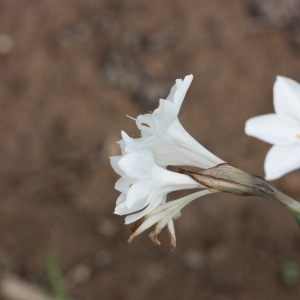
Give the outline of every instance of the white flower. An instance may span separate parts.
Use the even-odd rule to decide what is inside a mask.
[[[164,167],[170,165],[176,166],[181,165],[196,166],[200,168],[209,168],[224,162],[206,149],[187,133],[181,124],[178,119],[178,114],[186,93],[194,76],[190,75],[185,77],[183,81],[181,79],[177,79],[175,84],[172,88],[169,95],[166,100],[160,99],[159,107],[150,114],[139,115],[136,120],[137,127],[140,129],[142,138],[136,139],[130,138],[126,133],[122,131],[122,141],[127,152],[132,152],[139,149],[148,148],[154,153],[156,163]]]
[[[121,177],[114,186],[121,193],[117,200],[115,213],[119,215],[128,215],[125,220],[126,224],[135,222],[136,232],[130,237],[129,242],[137,235],[156,223],[155,229],[151,235],[152,240],[157,244],[159,243],[156,237],[163,227],[168,226],[172,249],[176,248],[176,240],[173,220],[180,215],[180,210],[187,204],[198,197],[212,192],[207,188],[186,175],[166,170],[167,165],[180,166],[187,165],[205,169],[213,167],[224,162],[206,149],[187,133],[178,120],[178,116],[182,102],[194,76],[190,75],[183,80],[177,79],[175,84],[166,100],[161,99],[158,108],[151,114],[139,115],[136,120],[137,127],[141,132],[141,138],[135,139],[130,137],[122,131],[122,139],[119,143],[123,154],[111,158],[112,167]],[[205,190],[174,201],[166,203],[167,194],[174,191],[198,188]]]
[[[289,172],[299,168],[300,166],[300,84],[291,79],[279,76],[278,76],[274,86],[274,105],[275,113],[256,117],[249,119],[246,123],[245,130],[246,134],[256,137],[273,145],[267,154],[264,166],[267,180],[272,180],[277,179]]]
[[[152,211],[165,202],[168,193],[184,189],[206,188],[188,176],[167,170],[159,166],[155,163],[153,153],[148,149],[142,149],[120,156],[111,157],[111,163],[114,169],[121,177],[116,183],[115,188],[122,193],[118,198],[115,213],[119,215],[127,215],[137,211],[139,212],[129,216],[127,216],[125,220],[126,224],[134,222]]]

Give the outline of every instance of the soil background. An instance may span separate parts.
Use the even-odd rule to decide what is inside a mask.
[[[52,291],[46,268],[46,255],[55,248],[65,283],[72,299],[92,300],[135,299],[299,299],[300,285],[297,276],[291,282],[282,276],[282,271],[288,262],[297,267],[300,262],[300,231],[293,214],[278,205],[253,197],[238,197],[228,194],[212,195],[199,199],[184,209],[181,218],[175,221],[178,245],[175,251],[171,253],[166,232],[161,233],[162,246],[155,248],[145,232],[129,245],[125,243],[130,234],[129,226],[124,226],[124,218],[113,214],[118,192],[113,189],[118,176],[111,169],[108,157],[119,154],[118,141],[121,129],[133,136],[138,134],[135,123],[125,115],[135,116],[155,109],[159,98],[165,98],[176,78],[182,78],[189,73],[195,76],[180,113],[180,121],[191,135],[212,152],[232,165],[251,173],[264,176],[263,162],[270,145],[245,135],[244,126],[246,120],[254,116],[273,112],[272,89],[277,74],[300,81],[299,31],[295,9],[288,9],[278,1],[261,1],[265,6],[239,0],[185,0],[120,1],[72,0],[8,1],[1,0],[0,6],[0,270],[13,273],[36,286]],[[275,186],[296,199],[300,199],[300,171],[295,171],[274,182]],[[170,196],[177,199],[183,192]]]

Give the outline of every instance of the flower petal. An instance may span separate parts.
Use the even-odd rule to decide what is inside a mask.
[[[215,166],[218,164],[225,162],[213,155],[209,158],[206,157],[206,152],[204,156],[203,153],[205,148],[200,145],[200,143],[198,147],[194,147],[194,145],[190,145],[189,149],[184,149],[178,142],[174,139],[168,143],[162,142],[156,146],[151,146],[149,147],[153,153],[155,157],[156,162],[161,166],[173,165],[174,166],[194,166],[200,168],[210,168]]]
[[[135,203],[134,204],[130,209],[127,206],[125,202],[119,203],[116,207],[114,213],[120,215],[130,214],[137,211],[142,209],[148,205],[147,200],[148,199],[144,198],[139,201]]]
[[[173,102],[178,112],[179,112],[180,109],[185,96],[193,79],[193,75],[186,75],[183,81],[181,79],[177,79],[175,84],[171,89],[170,93],[166,100]]]
[[[154,160],[153,155],[150,150],[147,149],[144,149],[124,155],[119,161],[118,164],[123,171],[128,175],[133,178],[142,180],[149,179],[150,179],[150,174],[151,168],[154,164]]]
[[[274,108],[276,113],[280,116],[287,117],[299,124],[300,112],[300,84],[293,80],[282,76],[278,76],[274,85]]]
[[[117,181],[115,185],[115,189],[121,192],[126,194],[131,186],[133,185],[136,180],[131,177],[127,175],[124,175]]]
[[[202,187],[199,183],[194,180],[189,176],[175,172],[167,170],[157,165],[154,165],[152,169],[151,175],[153,179],[153,182],[158,183],[158,186],[162,186],[166,188],[166,193],[171,192],[167,190],[169,189],[169,188],[174,191],[176,190]]]
[[[275,114],[266,114],[266,115],[254,117],[250,119],[246,122],[245,129],[246,134],[260,139],[271,144],[279,145],[283,145],[290,144],[296,142],[297,137],[300,133],[300,127],[296,126],[292,121],[286,118],[283,118]]]
[[[279,178],[287,173],[297,169],[300,167],[300,145],[278,146],[276,145],[271,148],[267,154],[264,167],[265,167],[266,179],[269,180],[274,180]]]
[[[123,131],[121,131],[121,133],[123,140],[119,141],[119,143],[121,147],[121,149],[123,148],[122,154],[124,155],[128,153],[129,152],[135,151],[138,148],[139,142],[140,139],[136,139],[132,138],[129,137],[128,134]]]
[[[153,119],[155,120],[156,130],[155,134],[160,135],[165,134],[168,128],[168,126],[177,119],[178,113],[178,112],[175,105],[171,102],[166,100],[160,99],[160,103],[159,101],[160,106],[156,109],[154,111],[152,115]]]
[[[111,165],[114,170],[118,175],[122,176],[126,173],[119,167],[118,163],[119,161],[122,157],[122,155],[118,155],[120,156],[114,156],[110,157],[110,161]]]
[[[123,193],[121,193],[117,199],[116,204],[117,205],[118,205],[125,202],[126,200],[126,195]]]
[[[148,196],[148,201],[149,205],[143,210],[137,213],[130,215],[125,218],[125,224],[129,224],[134,222],[140,219],[149,213],[150,213],[159,206],[165,203],[166,197],[166,195],[160,195],[156,192],[151,192]]]
[[[137,202],[144,198],[146,198],[149,192],[149,181],[147,180],[140,180],[136,182],[135,182],[127,192],[126,203],[127,208],[129,209]]]

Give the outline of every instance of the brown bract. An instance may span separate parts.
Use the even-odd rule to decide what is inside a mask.
[[[191,177],[196,181],[205,186],[211,188],[224,192],[231,193],[240,196],[256,196],[268,199],[268,200],[282,204],[288,209],[297,214],[300,214],[300,203],[278,190],[261,177],[250,174],[225,163],[212,168],[196,172],[179,168],[178,171]]]

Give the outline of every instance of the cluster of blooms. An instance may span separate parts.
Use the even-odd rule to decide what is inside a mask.
[[[116,173],[122,177],[116,182],[115,188],[121,193],[117,200],[115,213],[119,215],[128,215],[125,220],[126,224],[136,222],[136,229],[130,238],[129,243],[136,236],[154,224],[156,229],[149,235],[155,244],[159,244],[156,235],[167,225],[172,249],[176,248],[176,240],[173,220],[179,216],[181,210],[185,205],[199,197],[217,191],[213,189],[209,189],[195,181],[189,176],[167,170],[166,166],[194,166],[204,169],[213,167],[224,162],[199,144],[182,126],[178,119],[178,114],[187,91],[194,76],[190,75],[182,79],[177,79],[168,97],[159,101],[159,107],[150,114],[139,115],[135,120],[138,128],[141,132],[141,137],[136,139],[130,137],[122,131],[122,140],[118,142],[123,155],[111,157],[111,164]],[[174,201],[166,202],[167,194],[173,191],[196,188],[200,191]]]
[[[279,76],[278,76],[274,86],[273,94],[274,98],[274,105],[275,113],[259,116],[249,119],[246,123],[245,130],[246,134],[256,137],[273,145],[267,154],[264,166],[267,180],[272,180],[277,179],[289,172],[294,170],[300,168],[300,84],[291,79]]]
[[[300,204],[296,201],[278,191],[261,178],[254,176],[230,166],[203,147],[186,131],[178,120],[178,115],[183,101],[194,76],[190,75],[182,79],[177,79],[167,99],[160,99],[158,108],[151,113],[138,116],[135,120],[137,126],[141,133],[141,138],[132,138],[122,131],[122,140],[118,142],[121,149],[122,155],[111,157],[111,164],[116,173],[122,177],[116,182],[115,188],[121,193],[117,200],[115,214],[128,216],[124,219],[126,224],[134,223],[134,231],[128,241],[129,243],[139,234],[154,225],[154,230],[150,233],[150,237],[156,245],[160,245],[157,236],[163,228],[167,225],[172,249],[176,247],[176,240],[173,220],[180,216],[181,209],[192,201],[204,195],[221,191],[229,192],[238,195],[257,195],[281,203],[296,214],[300,214]],[[266,156],[265,169],[267,179],[277,179],[288,172],[300,167],[300,85],[291,79],[278,77],[274,87],[274,105],[276,113],[252,118],[246,122],[245,130],[247,134],[264,140],[274,145]],[[200,190],[177,200],[166,202],[168,193],[184,189],[198,189]],[[204,170],[197,173],[183,170],[179,173],[168,170],[166,166],[193,166]]]

